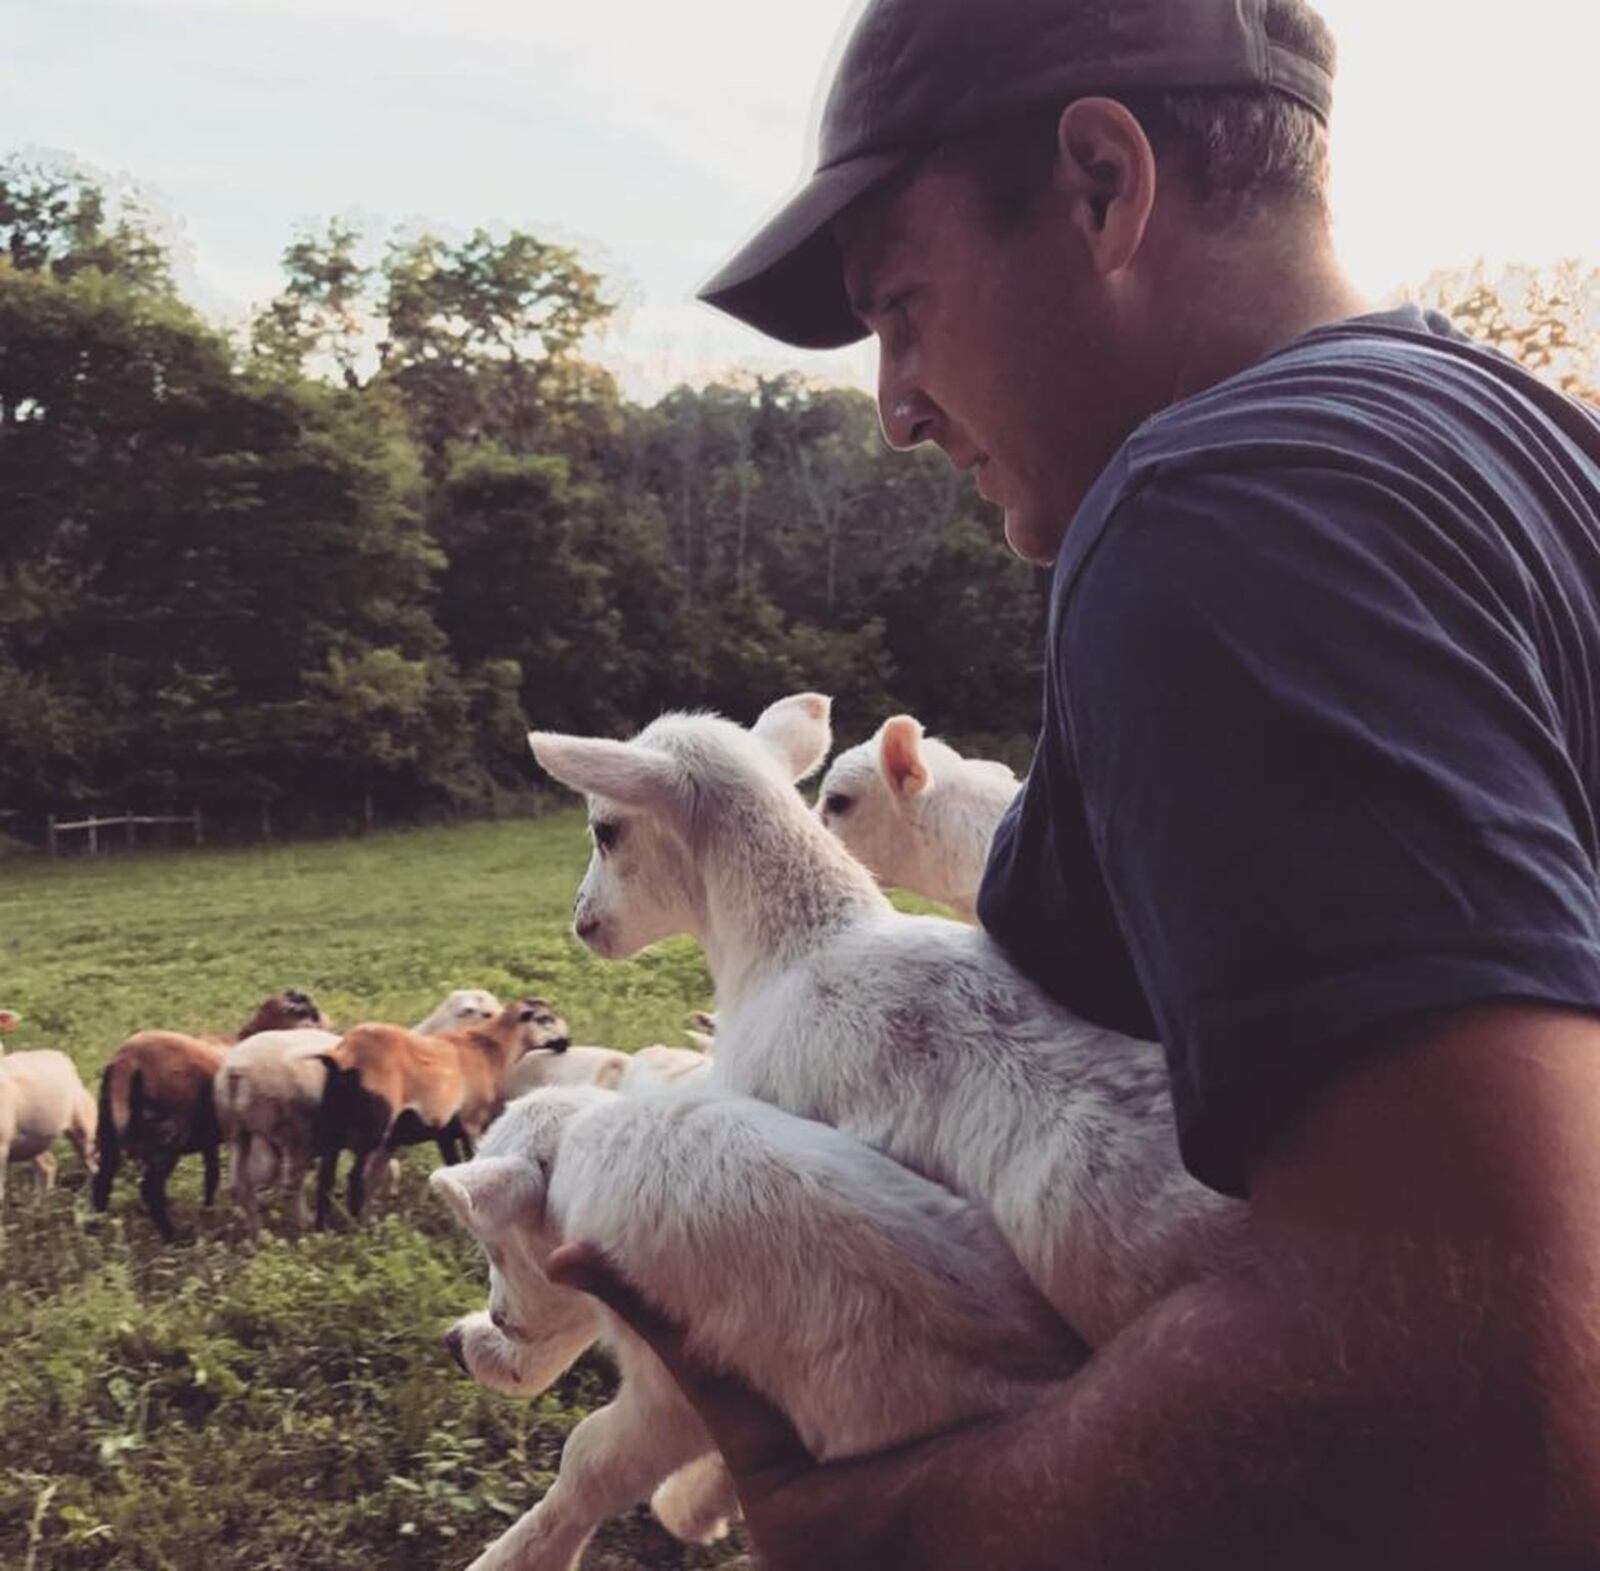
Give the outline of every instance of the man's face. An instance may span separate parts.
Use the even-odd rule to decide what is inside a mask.
[[[887,440],[898,449],[933,440],[959,470],[974,472],[979,492],[1005,509],[1005,536],[1015,553],[1039,565],[1053,561],[1077,506],[1134,422],[1117,412],[1128,404],[1118,384],[1126,367],[1117,295],[1100,275],[1049,194],[1014,227],[1002,229],[985,209],[971,172],[936,160],[924,165],[904,186],[858,205],[835,224],[847,291],[862,320],[879,341],[879,411]]]

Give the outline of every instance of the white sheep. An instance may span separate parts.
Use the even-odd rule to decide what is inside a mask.
[[[716,988],[717,1035],[711,1076],[726,1088],[838,1126],[925,1176],[989,1207],[1029,1275],[1066,1320],[1096,1346],[1175,1288],[1211,1272],[1244,1251],[1245,1209],[1199,1186],[1180,1164],[1166,1065],[1160,1047],[1090,1026],[1059,1006],[1017,970],[982,930],[945,919],[896,913],[872,877],[807,809],[793,785],[817,766],[829,747],[828,700],[807,693],[773,704],[748,731],[714,715],[664,715],[629,743],[534,733],[529,742],[548,773],[588,796],[595,849],[575,905],[575,932],[600,956],[621,959],[673,934],[689,933],[703,945]]]
[[[623,1376],[615,1400],[582,1420],[567,1441],[558,1477],[543,1499],[474,1563],[472,1571],[568,1571],[598,1523],[656,1492],[658,1509],[675,1527],[705,1526],[717,1501],[725,1513],[733,1498],[703,1425],[653,1353],[608,1309],[548,1283],[543,1264],[562,1242],[593,1242],[688,1330],[691,1349],[712,1366],[733,1371],[789,1414],[812,1455],[827,1461],[871,1453],[1037,1400],[1041,1388],[1080,1367],[1085,1351],[1027,1279],[985,1208],[954,1196],[835,1129],[793,1117],[767,1104],[700,1087],[629,1096],[590,1087],[546,1089],[515,1101],[486,1135],[475,1161],[435,1172],[430,1181],[491,1258],[491,1327],[472,1316],[453,1335],[456,1355],[505,1387],[522,1386],[529,1366],[518,1350],[537,1347],[547,1382],[568,1347],[573,1358],[597,1325]],[[548,1332],[553,1318],[572,1329],[559,1353]]]
[[[508,1070],[502,1080],[503,1094],[508,1102],[530,1091],[549,1086],[595,1085],[609,1090],[646,1081],[670,1081],[708,1067],[709,1055],[702,1051],[654,1043],[630,1052],[598,1046],[574,1045],[557,1050],[542,1048],[527,1053]]]
[[[996,826],[1021,786],[1009,766],[994,760],[966,758],[942,741],[924,736],[922,725],[911,715],[896,715],[885,721],[873,738],[838,754],[829,765],[818,792],[816,810],[821,821],[885,885],[904,889],[943,903],[968,921],[976,920],[976,899]]]
[[[215,1079],[215,1100],[223,1135],[231,1144],[231,1178],[234,1195],[252,1231],[259,1223],[258,1192],[278,1181],[288,1198],[291,1225],[302,1230],[306,1225],[305,1179],[315,1158],[314,1131],[328,1072],[320,1057],[341,1040],[337,1032],[305,1028],[258,1033],[228,1049]],[[412,1029],[420,1035],[432,1035],[494,1018],[501,1010],[500,1000],[484,989],[457,989]]]
[[[70,1058],[55,1050],[35,1050],[0,1055],[0,1203],[5,1195],[7,1173],[11,1163],[32,1162],[40,1194],[52,1187],[58,1166],[51,1149],[60,1138],[66,1138],[76,1150],[87,1172],[94,1173],[97,1108]],[[3,1028],[9,1031],[18,1018],[6,1010],[12,1024]]]

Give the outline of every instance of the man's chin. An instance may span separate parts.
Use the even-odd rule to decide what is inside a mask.
[[[1053,517],[1046,517],[1034,509],[1007,507],[1004,516],[1004,531],[1006,542],[1014,554],[1035,567],[1047,568],[1053,565],[1065,531]]]

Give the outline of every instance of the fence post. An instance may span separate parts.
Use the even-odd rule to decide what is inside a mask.
[[[57,854],[56,817],[53,812],[48,815],[47,822],[47,842],[48,854],[54,858]]]
[[[125,809],[127,822],[127,847],[133,850],[136,846],[136,827],[132,807]]]
[[[98,827],[99,819],[92,817],[87,821],[89,852],[91,856],[98,856]]]
[[[204,844],[203,831],[203,822],[200,807],[196,803],[192,812],[194,835],[194,843],[197,847]]]

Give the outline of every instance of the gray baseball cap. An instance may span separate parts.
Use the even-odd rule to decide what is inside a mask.
[[[848,305],[830,225],[853,201],[946,140],[1017,114],[1094,91],[1270,87],[1292,96],[1326,120],[1331,110],[1332,77],[1320,63],[1267,36],[1267,0],[869,0],[847,44],[824,109],[816,173],[701,290],[698,297],[779,340],[804,348],[840,347],[868,336]]]

